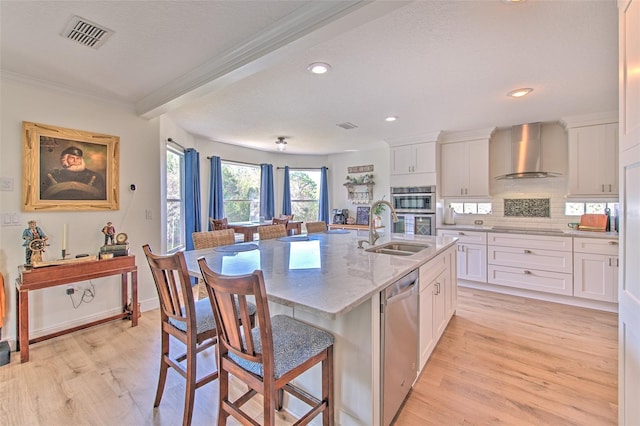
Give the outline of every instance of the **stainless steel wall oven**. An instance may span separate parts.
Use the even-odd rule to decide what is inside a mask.
[[[392,223],[393,233],[403,233],[419,235],[435,235],[436,198],[436,190],[435,186],[422,186],[420,187],[391,187],[391,193],[392,203],[399,219],[397,223]]]

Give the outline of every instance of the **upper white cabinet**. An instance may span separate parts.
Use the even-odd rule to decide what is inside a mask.
[[[436,142],[441,132],[436,133],[426,134],[410,138],[405,138],[401,140],[387,141],[390,146],[390,186],[394,187],[411,186],[425,186],[436,185]]]
[[[398,175],[422,173],[435,173],[436,169],[436,142],[428,142],[425,143],[397,146],[391,148],[391,175]]]
[[[481,140],[442,144],[441,149],[441,165],[442,197],[489,197],[489,139]]]
[[[618,186],[618,123],[613,120],[599,119],[587,120],[564,120],[567,128],[569,143],[569,196],[618,197]]]

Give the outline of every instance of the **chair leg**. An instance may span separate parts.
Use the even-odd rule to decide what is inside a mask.
[[[264,390],[263,399],[264,403],[263,408],[264,426],[275,426],[275,416],[276,406],[278,397],[278,393],[279,392],[275,391],[273,383],[268,384],[264,383]],[[265,378],[265,382],[268,380]]]
[[[220,358],[218,358],[218,366],[219,398],[219,402],[218,406],[219,410],[218,415],[218,426],[225,426],[228,414],[223,408],[223,401],[228,401],[229,381],[229,376],[227,371],[221,368]]]
[[[185,402],[183,418],[183,426],[189,426],[191,423],[193,411],[196,386],[196,366],[197,356],[195,339],[188,339],[187,348],[186,371],[186,383]]]
[[[284,393],[284,389],[281,388],[277,390],[277,394],[276,409],[278,411],[282,410],[283,406]]]
[[[164,332],[162,332],[161,340],[160,367],[157,390],[155,399],[154,403],[154,407],[158,407],[161,401],[166,381],[169,365],[165,361],[165,356],[169,356],[169,339],[168,335]]]
[[[327,358],[322,363],[322,398],[327,402],[327,406],[323,413],[323,426],[334,426],[334,382],[333,359],[333,346],[330,346],[327,350]]]

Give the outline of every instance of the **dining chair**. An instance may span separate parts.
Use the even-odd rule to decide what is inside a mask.
[[[294,219],[294,214],[286,215],[282,214],[278,217],[281,219],[285,219],[292,220]]]
[[[322,412],[323,425],[334,425],[334,389],[333,350],[334,338],[332,334],[286,315],[270,316],[263,275],[260,269],[250,274],[238,276],[228,276],[217,274],[209,268],[204,258],[200,258],[198,262],[213,308],[218,327],[217,363],[219,371],[219,402],[218,425],[225,425],[228,415],[245,424],[259,424],[240,408],[257,394],[263,395],[263,421],[265,426],[275,426],[275,411],[282,408],[284,391],[312,407],[295,424],[306,424]],[[317,364],[321,364],[321,398],[317,397],[291,383],[297,377]],[[259,326],[248,332],[234,319],[238,316],[246,322],[248,312],[247,297],[255,300]],[[229,374],[247,384],[250,388],[246,393],[233,401],[229,399]]]
[[[264,225],[258,227],[259,240],[265,240],[279,238],[287,236],[286,226],[283,224],[275,224],[273,225]]]
[[[219,219],[209,218],[212,230],[217,230],[228,229],[228,220],[225,216],[225,218]]]
[[[274,218],[276,217],[272,218],[272,224],[282,224],[286,226],[288,224],[289,220],[288,218]]]
[[[216,324],[210,302],[206,299],[195,301],[183,252],[163,256],[153,254],[149,245],[145,243],[143,250],[147,259],[156,287],[160,304],[161,336],[161,350],[159,380],[153,407],[158,407],[161,401],[169,367],[171,367],[186,379],[185,401],[182,426],[190,425],[192,417],[196,389],[218,378],[218,371],[208,373],[200,378],[196,378],[197,354],[217,343]],[[185,346],[186,353],[175,356],[170,351],[170,335]],[[248,316],[243,318],[252,328],[255,323],[255,305],[249,305]]]
[[[220,229],[220,230],[196,232],[191,233],[195,249],[201,249],[215,247],[225,245],[230,245],[235,244],[235,235],[233,229]]]
[[[323,221],[320,221],[316,222],[306,222],[305,224],[308,235],[310,233],[316,233],[323,232],[327,230],[327,226],[325,222]]]

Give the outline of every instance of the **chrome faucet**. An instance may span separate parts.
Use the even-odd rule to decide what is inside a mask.
[[[377,240],[380,236],[375,228],[373,217],[373,213],[376,207],[381,204],[384,204],[390,207],[393,223],[398,222],[398,218],[395,210],[391,203],[388,201],[382,199],[377,201],[372,204],[370,209],[369,224],[369,233],[368,240],[358,240],[358,248],[363,248],[362,245],[365,242],[372,246],[374,245]]]

